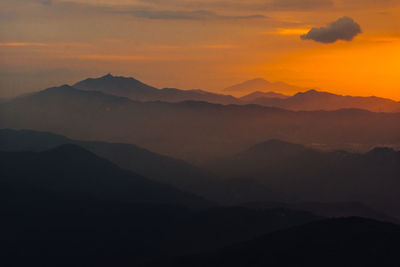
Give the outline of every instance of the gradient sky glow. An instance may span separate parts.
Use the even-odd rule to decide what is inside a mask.
[[[342,94],[383,96],[400,100],[400,0],[171,0],[165,1],[159,0],[1,0],[0,5],[0,96],[11,96],[64,83],[72,83],[89,76],[100,76],[110,72],[117,75],[132,76],[157,87],[175,87],[185,89],[201,88],[207,90],[218,91],[228,86],[251,78],[260,77],[273,81],[282,81],[303,87],[319,88]],[[347,15],[362,27],[362,33],[349,42],[339,41],[332,44],[325,44],[309,40],[301,40],[299,36],[305,34],[312,28],[323,27]]]

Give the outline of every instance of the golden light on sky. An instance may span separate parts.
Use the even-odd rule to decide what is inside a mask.
[[[138,0],[102,1],[88,0],[5,0],[0,2],[0,76],[1,96],[9,96],[64,83],[71,83],[88,76],[97,76],[109,73],[132,76],[157,87],[176,87],[184,89],[200,88],[207,90],[219,91],[228,86],[249,79],[260,77],[273,81],[281,81],[308,88],[318,88],[342,94],[361,95],[375,95],[400,99],[400,22],[398,18],[400,1],[396,0],[262,0],[239,1],[235,0],[198,1],[194,0],[149,1]],[[362,28],[362,34],[356,34],[352,40],[327,43],[299,38],[314,28],[324,27],[346,16],[350,18]]]

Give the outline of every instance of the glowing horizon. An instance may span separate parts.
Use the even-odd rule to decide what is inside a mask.
[[[400,100],[400,22],[397,18],[400,2],[393,0],[376,1],[344,0],[275,0],[263,1],[209,0],[205,1],[189,0],[173,0],[168,2],[135,0],[104,1],[84,0],[24,0],[20,1],[4,0],[0,5],[2,26],[0,32],[0,76],[1,96],[12,96],[63,83],[73,83],[89,76],[94,77],[109,73],[134,77],[156,87],[174,87],[184,89],[202,89],[221,93],[223,88],[251,79],[260,77],[270,81],[279,81],[305,88],[314,88],[342,95],[375,96]],[[308,33],[313,28],[327,27],[345,15],[361,26],[362,33],[352,36],[352,41],[339,41],[328,44],[311,40],[301,40],[300,36]]]

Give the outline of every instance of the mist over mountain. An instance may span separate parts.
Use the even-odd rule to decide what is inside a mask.
[[[76,144],[116,164],[122,168],[127,169],[153,180],[202,196],[219,204],[224,205],[230,204],[259,209],[280,209],[303,210],[327,217],[359,216],[389,221],[397,221],[381,212],[375,211],[360,203],[331,202],[327,203],[322,202],[306,203],[296,202],[286,203],[281,201],[289,201],[294,199],[290,195],[283,193],[286,191],[279,188],[271,189],[261,181],[251,179],[252,170],[238,174],[242,176],[227,179],[223,176],[216,175],[211,172],[189,164],[183,161],[157,154],[131,144],[79,141],[69,139],[63,136],[48,133],[25,130],[0,129],[0,151],[16,152],[21,151],[43,151],[67,144]],[[275,140],[255,147],[249,150],[250,155],[248,157],[253,159],[259,155],[262,161],[266,161],[264,154],[275,155],[277,161],[281,161],[282,154],[292,154],[307,151],[304,147]],[[321,201],[319,198],[314,201]],[[273,159],[272,155],[269,160]]]
[[[270,82],[264,79],[260,78],[257,78],[250,80],[226,88],[222,91],[227,92],[234,93],[243,95],[257,91],[261,91],[266,92],[272,91],[280,93],[291,94],[302,90],[302,88],[294,86],[281,82]]]
[[[71,138],[81,140],[95,140],[113,142],[132,143],[158,153],[194,162],[210,160],[232,154],[262,141],[275,138],[302,144],[309,144],[326,149],[346,149],[366,151],[375,146],[384,144],[394,146],[400,145],[400,114],[373,113],[361,110],[315,111],[296,112],[253,105],[222,105],[189,101],[178,103],[152,102],[140,102],[95,91],[85,91],[66,86],[47,89],[37,93],[0,104],[0,124],[3,128],[28,129],[51,132],[65,135]]]

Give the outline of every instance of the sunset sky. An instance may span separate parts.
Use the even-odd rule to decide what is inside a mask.
[[[11,96],[64,83],[72,83],[89,76],[100,76],[110,72],[116,75],[132,76],[154,86],[219,91],[228,86],[251,78],[261,77],[271,81],[281,81],[302,87],[322,89],[337,93],[363,96],[374,95],[400,100],[400,0],[172,0],[1,0],[0,5],[0,96]],[[335,34],[344,35],[348,30],[351,38],[347,40],[329,40]],[[350,31],[357,25],[361,26],[361,33]],[[338,19],[340,28],[336,32],[333,25]],[[313,28],[325,28],[315,29],[306,37],[300,38]]]

